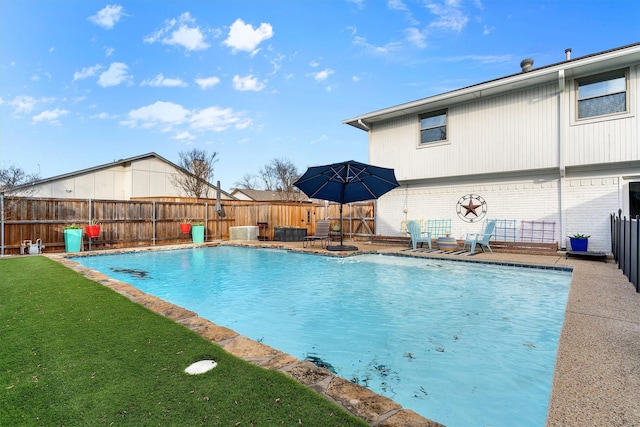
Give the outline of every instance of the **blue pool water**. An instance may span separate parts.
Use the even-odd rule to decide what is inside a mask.
[[[485,426],[542,426],[545,421],[558,343],[571,277],[571,272],[395,256],[363,255],[343,258],[294,253],[279,250],[220,247],[150,252],[75,258],[79,263],[131,284],[146,292],[196,312],[201,316],[301,359],[308,358],[331,369],[340,376],[391,398],[404,406],[450,427]]]

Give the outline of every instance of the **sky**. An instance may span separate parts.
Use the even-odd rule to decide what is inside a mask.
[[[302,174],[308,167],[348,160],[368,162],[368,133],[342,123],[345,119],[520,72],[520,60],[533,57],[534,68],[564,61],[566,48],[572,48],[572,59],[640,41],[640,0],[331,0],[137,0],[133,1],[55,0],[0,0],[0,168],[15,166],[48,178],[152,152],[178,164],[179,153],[197,149],[218,153],[212,182],[219,180],[223,189],[230,190],[247,175],[256,175],[274,159],[290,160]]]

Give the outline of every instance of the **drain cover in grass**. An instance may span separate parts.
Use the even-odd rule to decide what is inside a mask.
[[[211,370],[217,366],[217,362],[213,360],[202,360],[192,364],[184,370],[187,373],[193,375],[205,373]]]

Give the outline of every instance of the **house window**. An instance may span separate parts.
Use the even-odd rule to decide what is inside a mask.
[[[591,76],[577,80],[578,102],[578,119],[583,119],[598,116],[626,112],[627,108],[627,70],[617,70],[610,72]]]
[[[440,141],[443,141],[447,139],[447,110],[441,110],[439,111],[433,112],[426,114],[420,116],[420,143],[423,144]]]

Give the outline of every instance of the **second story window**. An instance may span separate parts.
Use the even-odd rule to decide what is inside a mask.
[[[425,144],[433,142],[444,141],[447,139],[447,110],[441,110],[439,111],[433,112],[426,114],[420,115],[420,143]]]
[[[627,111],[627,79],[626,70],[618,70],[610,72],[582,78],[577,80],[578,108],[577,118],[582,119],[618,113],[622,113]]]

